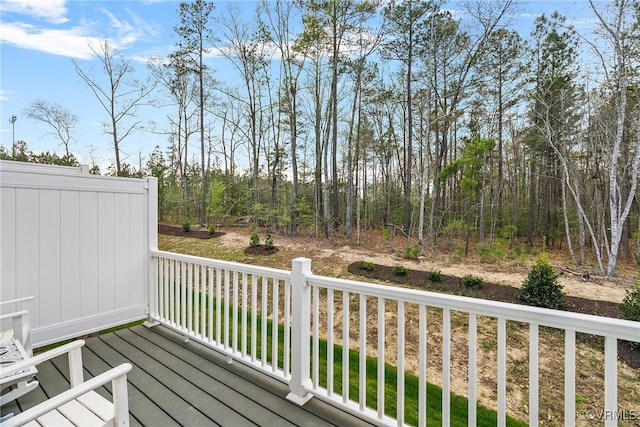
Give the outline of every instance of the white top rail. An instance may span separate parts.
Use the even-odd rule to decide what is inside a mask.
[[[308,275],[306,284],[337,290],[345,291],[393,300],[419,304],[492,317],[503,318],[510,320],[569,330],[630,341],[640,341],[640,322],[612,318],[608,318],[579,313],[561,311],[528,306],[425,291],[379,285],[349,280],[331,278],[314,275]]]
[[[161,258],[185,262],[205,266],[219,268],[236,271],[240,273],[244,273],[256,275],[263,275],[282,280],[290,280],[291,273],[290,271],[271,268],[251,265],[228,261],[217,260],[208,258],[194,256],[156,250],[151,250],[151,256]]]

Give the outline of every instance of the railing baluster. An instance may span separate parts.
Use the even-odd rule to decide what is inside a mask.
[[[362,412],[366,406],[366,366],[367,344],[367,299],[366,295],[361,293],[359,296],[359,408]]]
[[[166,320],[166,314],[164,305],[165,297],[164,293],[165,291],[165,283],[166,285],[164,267],[165,267],[166,259],[155,259],[155,283],[158,290],[157,295],[158,299],[157,303],[157,308],[156,312],[158,316],[164,320]],[[150,301],[151,304],[156,304],[154,301]]]
[[[278,367],[278,359],[279,337],[279,327],[278,327],[280,319],[279,316],[279,280],[272,278],[272,344],[271,363],[273,372],[276,372]]]
[[[405,379],[404,361],[405,349],[405,303],[401,300],[397,302],[397,415],[396,413],[398,427],[404,424]]]
[[[449,309],[443,309],[442,318],[442,389],[442,424],[446,426],[450,425],[450,417],[451,413],[450,402],[450,370],[451,350],[450,346],[451,340],[451,314]]]
[[[616,414],[618,410],[617,395],[617,339],[613,337],[607,336],[605,337],[604,348],[605,362],[604,370],[605,374],[604,407],[606,414]],[[613,427],[617,426],[617,421],[615,416],[608,416],[605,421],[605,427]],[[635,415],[639,414],[637,411]]]
[[[500,316],[497,320],[498,321],[497,332],[497,379],[498,411],[498,426],[506,426],[506,320]]]
[[[196,337],[200,334],[200,317],[199,313],[200,307],[199,300],[200,302],[200,282],[199,271],[200,269],[198,265],[192,264],[193,274],[193,288],[192,292],[193,304],[193,332]]]
[[[377,369],[377,413],[378,419],[382,419],[384,416],[385,402],[385,319],[386,312],[385,305],[385,298],[378,298],[378,328]]]
[[[575,331],[567,329],[565,332],[565,415],[565,425],[571,425],[575,424],[576,411],[575,408],[575,364],[576,360],[575,355]]]
[[[349,292],[343,291],[343,307],[342,330],[342,399],[345,404],[349,401],[349,333],[350,335],[349,325],[350,321],[349,304],[350,297]]]
[[[239,274],[236,270],[233,273],[233,286],[232,290],[233,296],[233,303],[230,308],[232,319],[232,348],[233,352],[238,352],[238,312],[237,314],[239,297],[238,292],[238,282]]]
[[[262,285],[262,300],[261,317],[262,321],[261,338],[261,363],[263,367],[267,364],[267,350],[268,324],[268,315],[267,317],[268,309],[268,281],[267,277],[263,276],[261,277]]]
[[[539,399],[538,391],[539,377],[538,373],[539,365],[539,325],[534,323],[530,323],[529,340],[529,426],[536,427],[539,423]]]
[[[224,342],[224,346],[225,350],[228,350],[230,346],[230,339],[229,335],[230,331],[230,322],[229,318],[230,314],[230,307],[231,303],[230,299],[231,283],[230,285],[231,280],[230,275],[232,274],[229,269],[225,269],[223,285],[224,287],[223,291],[224,295],[223,301],[224,305],[223,312],[224,313],[222,325],[223,329]]]
[[[185,331],[186,319],[186,304],[187,284],[186,286],[187,278],[187,273],[186,275],[187,267],[186,262],[181,262],[180,275],[180,327]]]
[[[284,341],[283,345],[284,351],[284,364],[283,368],[285,379],[290,377],[291,364],[290,362],[291,354],[291,285],[290,281],[284,281],[284,319]]]
[[[209,275],[208,284],[208,290],[207,294],[208,298],[208,311],[207,309],[208,317],[208,339],[210,343],[214,341],[213,331],[214,321],[214,295],[215,289],[214,282],[215,278],[214,277],[215,269],[212,267],[208,267],[208,277]]]
[[[171,259],[169,267],[170,271],[169,284],[169,320],[171,325],[176,326],[176,320],[175,313],[176,299],[175,297],[176,293],[175,283],[176,277],[175,278],[176,265],[176,261]]]
[[[242,317],[241,328],[241,353],[243,357],[246,357],[247,353],[247,303],[248,276],[247,273],[243,273],[242,280],[242,290],[241,305],[242,303],[241,312]]]
[[[222,347],[222,280],[223,270],[220,268],[216,268],[216,338],[215,340],[218,347]]]
[[[477,389],[476,391],[477,382],[477,315],[473,313],[469,313],[468,338],[468,350],[469,354],[468,361],[468,372],[467,376],[468,386],[468,426],[471,427],[477,425]]]
[[[319,316],[320,294],[319,287],[313,287],[312,292],[313,301],[312,305],[313,309],[312,316],[313,332],[312,341],[313,339],[312,356],[312,381],[314,390],[319,387]]]
[[[193,332],[194,329],[193,324],[193,299],[194,295],[193,280],[193,273],[194,265],[188,262],[187,267],[187,273],[186,296],[186,311],[187,315],[186,326],[186,332]]]
[[[427,310],[426,306],[421,304],[419,307],[419,333],[418,352],[419,388],[418,427],[426,427],[427,417],[426,411],[427,405]]]
[[[334,293],[333,289],[328,289],[327,292],[327,392],[328,396],[332,396],[334,389],[334,338],[333,334],[334,330]]]
[[[200,306],[200,311],[201,327],[200,329],[202,338],[206,338],[207,328],[206,330],[207,310],[207,270],[208,270],[206,266],[200,266],[200,297],[201,301]]]
[[[257,341],[258,337],[257,333],[258,311],[258,277],[256,274],[252,274],[251,297],[252,312],[251,321],[251,361],[255,363],[257,359]]]

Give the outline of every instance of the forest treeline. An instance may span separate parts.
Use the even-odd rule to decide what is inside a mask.
[[[73,62],[75,71],[105,111],[105,132],[111,137],[114,159],[108,173],[123,176],[153,175],[158,178],[160,219],[180,223],[252,222],[273,232],[314,234],[327,237],[336,234],[358,241],[362,230],[398,226],[423,249],[436,247],[443,236],[464,237],[467,253],[471,243],[489,247],[519,240],[523,244],[566,248],[576,265],[596,265],[601,272],[613,276],[619,256],[638,259],[640,249],[640,205],[637,194],[640,154],[640,5],[634,0],[588,3],[595,23],[588,33],[578,31],[559,13],[538,16],[532,34],[521,34],[511,25],[520,8],[513,0],[456,2],[457,13],[440,1],[280,0],[260,2],[252,16],[232,4],[218,11],[214,2],[197,1],[180,3],[175,27],[176,47],[167,57],[150,59],[144,82],[134,77],[134,63],[105,40],[91,46],[102,72],[94,74]],[[5,159],[72,164],[76,161],[69,147],[77,117],[63,106],[36,99],[25,113],[47,124],[66,149],[64,155],[31,153],[23,140],[0,153]],[[120,149],[132,132],[164,133],[167,143],[133,165],[120,159]],[[146,104],[169,110],[166,123],[145,123],[141,113]],[[211,67],[209,54],[222,55],[233,72],[220,75]]]

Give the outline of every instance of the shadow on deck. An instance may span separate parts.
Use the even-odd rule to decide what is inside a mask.
[[[133,365],[133,370],[128,374],[131,426],[167,426],[172,425],[197,426],[367,426],[371,424],[314,398],[302,407],[287,400],[288,386],[237,362],[226,364],[226,357],[197,343],[185,342],[179,334],[160,326],[149,329],[143,326],[129,328],[87,339],[82,353],[86,379],[127,361]],[[39,366],[40,387],[17,400],[2,407],[1,413],[19,412],[69,388],[67,356],[62,356]],[[100,392],[109,397],[109,389],[103,388]]]

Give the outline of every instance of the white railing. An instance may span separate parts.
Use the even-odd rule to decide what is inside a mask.
[[[415,351],[418,391],[417,425],[424,426],[431,415],[427,400],[428,366],[428,339],[434,339],[433,331],[441,330],[440,347],[441,412],[437,415],[444,425],[451,425],[452,415],[452,341],[461,339],[467,342],[467,354],[458,356],[467,358],[467,415],[469,427],[477,424],[479,334],[479,323],[483,327],[490,323],[495,332],[497,394],[497,425],[504,426],[507,420],[507,382],[528,382],[529,425],[539,424],[539,372],[541,344],[541,328],[552,328],[564,331],[564,418],[566,426],[574,424],[576,419],[576,332],[604,337],[604,404],[601,412],[606,426],[617,426],[616,417],[605,414],[618,414],[617,340],[640,341],[640,323],[580,314],[318,276],[311,273],[311,261],[303,258],[293,260],[292,272],[155,251],[156,303],[150,310],[154,319],[216,349],[289,383],[291,392],[288,397],[302,405],[313,396],[330,402],[348,411],[362,415],[381,425],[405,425],[405,382],[410,349]],[[507,325],[512,322],[528,324],[528,378],[507,378]],[[377,356],[374,375],[377,383],[374,403],[367,399],[367,354]],[[391,364],[397,368],[396,390],[389,401],[385,375]],[[350,349],[358,355],[357,369],[349,368]],[[392,342],[396,349],[393,353],[387,349]],[[395,414],[389,414],[388,407],[396,407]],[[326,354],[319,353],[326,341]],[[357,395],[350,395],[350,387],[357,391]],[[280,327],[284,332],[282,339],[278,333]],[[282,366],[277,362],[282,354]]]
[[[290,374],[290,362],[291,288],[289,271],[273,269],[152,250],[154,260],[155,294],[155,304],[150,309],[153,319],[195,340],[224,353],[231,358],[242,361],[281,380],[288,381]],[[284,333],[279,333],[278,324],[284,325]]]

